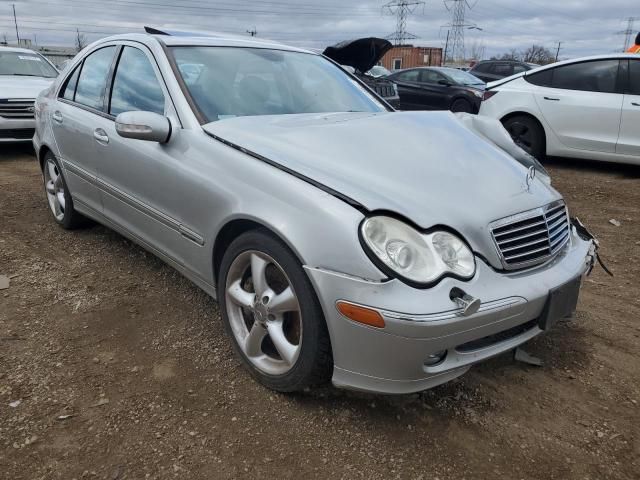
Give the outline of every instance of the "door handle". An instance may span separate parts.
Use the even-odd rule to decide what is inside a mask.
[[[558,98],[549,97],[545,96],[544,99],[550,101],[560,101],[560,99]]]
[[[640,107],[640,103],[634,102],[631,103],[633,106]]]
[[[60,111],[55,111],[52,116],[53,121],[54,121],[59,124],[62,124],[63,120],[63,119],[62,115]]]
[[[105,131],[100,128],[98,128],[94,130],[93,135],[96,140],[100,143],[108,144],[109,142],[109,138]]]

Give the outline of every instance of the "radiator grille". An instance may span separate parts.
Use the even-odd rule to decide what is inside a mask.
[[[554,257],[568,243],[570,230],[567,210],[564,202],[560,201],[546,206],[493,222],[490,226],[492,236],[505,269],[512,270],[523,268],[543,263]]]
[[[34,118],[34,104],[35,100],[31,99],[0,99],[0,117],[15,119],[29,119]]]

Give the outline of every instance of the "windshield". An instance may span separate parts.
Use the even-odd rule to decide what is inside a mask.
[[[187,88],[198,108],[208,122],[241,116],[336,112],[378,112],[386,110],[375,98],[363,89],[351,78],[331,62],[319,55],[267,49],[230,47],[171,47],[178,68]]]
[[[0,51],[0,75],[31,76],[54,78],[58,75],[57,71],[41,56],[35,53],[7,51]]]
[[[453,69],[447,69],[444,73],[452,79],[458,84],[463,85],[482,85],[485,83],[480,79],[471,74],[461,70]]]

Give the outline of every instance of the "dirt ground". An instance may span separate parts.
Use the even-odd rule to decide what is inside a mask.
[[[341,391],[329,386],[296,395],[278,395],[255,384],[236,359],[222,328],[216,303],[167,265],[101,225],[68,233],[54,224],[46,205],[39,170],[29,148],[0,146],[0,273],[12,277],[9,289],[0,290],[0,478],[4,479],[279,478],[536,479],[640,479],[640,168],[555,160],[548,164],[556,187],[565,195],[572,213],[579,216],[601,239],[603,256],[616,277],[609,277],[598,267],[584,285],[576,320],[559,323],[554,330],[528,344],[527,350],[545,361],[541,368],[516,363],[506,354],[475,367],[461,379],[420,394],[389,398]]]

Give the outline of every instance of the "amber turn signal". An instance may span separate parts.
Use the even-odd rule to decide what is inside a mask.
[[[356,322],[379,328],[384,328],[385,324],[384,320],[380,313],[372,309],[341,301],[338,301],[336,305],[339,312],[346,317]]]

